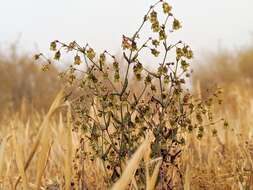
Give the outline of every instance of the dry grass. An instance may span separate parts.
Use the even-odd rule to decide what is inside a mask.
[[[131,159],[127,164],[126,168],[125,168],[123,173],[120,179],[113,185],[112,190],[125,189],[126,189],[128,185],[134,177],[134,175],[136,171],[139,166],[141,160],[145,154],[145,152],[149,149],[152,139],[151,135],[147,135],[146,139],[144,141],[136,151]]]
[[[3,131],[1,126],[0,165],[1,172],[0,179],[0,189],[44,189],[53,185],[59,185],[59,189],[73,189],[70,183],[76,180],[73,167],[74,151],[78,146],[78,136],[72,133],[71,126],[70,109],[65,117],[56,113],[56,109],[62,104],[61,100],[62,94],[60,93],[55,100],[49,111],[44,117],[39,117],[35,112],[26,123],[18,118],[11,118],[9,122],[0,124],[6,128]],[[243,189],[252,187],[253,147],[252,132],[248,130],[248,126],[240,125],[245,128],[239,130],[233,127],[241,122],[245,123],[244,119],[250,120],[253,118],[244,118],[242,122],[239,118],[236,125],[232,123],[232,127],[225,130],[220,126],[219,134],[214,138],[211,133],[206,132],[205,137],[200,141],[195,138],[193,134],[189,134],[187,138],[187,144],[184,149],[183,154],[177,163],[184,177],[184,189]],[[125,167],[125,171],[120,179],[113,187],[113,189],[126,189],[130,187],[135,190],[135,183],[134,174],[142,159],[144,159],[146,175],[146,190],[154,189],[159,173],[159,169],[162,165],[161,159],[154,160],[150,160],[149,155],[149,146],[150,140],[147,138],[139,148]],[[86,182],[85,186],[91,189],[107,189],[103,180],[104,175],[100,166],[88,160],[83,162]],[[176,184],[177,172],[171,167],[167,172],[168,179],[172,177]],[[82,189],[77,184],[76,189]],[[149,168],[153,168],[152,173]]]
[[[139,165],[144,164],[146,180],[145,190],[160,189],[159,170],[164,167],[161,158],[151,160],[150,155],[150,145],[151,137],[147,136],[136,152],[126,165],[121,178],[114,185],[109,186],[105,179],[106,174],[100,161],[81,160],[83,162],[76,162],[75,151],[79,148],[81,135],[73,132],[72,127],[71,111],[68,103],[63,102],[63,93],[59,92],[46,115],[35,111],[28,113],[29,106],[25,103],[14,111],[10,109],[0,123],[0,189],[37,189],[63,189],[67,190],[80,189],[121,189],[137,189],[134,174]],[[253,189],[253,153],[252,122],[253,108],[251,102],[252,91],[250,87],[252,83],[250,71],[250,65],[253,61],[252,50],[250,49],[232,59],[227,56],[220,56],[215,59],[216,66],[202,69],[200,73],[197,69],[195,84],[199,81],[198,93],[204,96],[206,95],[205,86],[213,86],[207,82],[212,81],[221,84],[224,89],[224,103],[221,108],[216,108],[217,116],[222,112],[230,122],[230,127],[226,130],[221,124],[216,127],[219,132],[217,136],[213,136],[211,128],[207,130],[202,140],[196,139],[194,134],[188,134],[182,155],[176,162],[183,177],[183,184],[179,184],[177,180],[179,175],[174,165],[168,166],[166,175],[168,179],[173,179],[169,183],[177,189],[195,190],[210,189],[224,190],[245,189]],[[228,66],[232,61],[239,69],[234,69]],[[82,174],[78,177],[75,168],[81,168]],[[210,69],[216,72],[216,76],[209,74]],[[247,82],[243,83],[242,76],[247,77]]]
[[[46,111],[50,106],[54,98],[58,92],[61,85],[58,79],[57,73],[56,69],[52,67],[50,71],[47,72],[47,75],[41,71],[40,67],[36,65],[31,57],[31,55],[15,56],[15,50],[12,50],[11,56],[3,56],[1,51],[0,62],[0,79],[1,83],[0,88],[0,119],[3,120],[5,116],[8,116],[24,105],[26,106],[26,109],[20,113],[14,113],[17,114],[23,114],[18,116],[23,118],[30,115],[28,114],[36,110],[40,112]]]

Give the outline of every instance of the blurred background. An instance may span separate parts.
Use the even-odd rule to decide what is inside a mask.
[[[37,109],[45,110],[50,104],[52,99],[61,86],[60,82],[57,78],[56,72],[52,70],[46,75],[34,64],[32,57],[35,52],[44,52],[49,55],[49,43],[56,39],[66,42],[75,40],[82,45],[88,43],[97,50],[101,51],[105,48],[114,54],[120,53],[120,49],[122,34],[131,35],[141,23],[143,17],[153,0],[109,0],[105,1],[97,0],[75,0],[71,1],[63,0],[45,1],[33,0],[10,0],[1,2],[0,15],[0,110],[18,109],[25,101],[30,103]],[[238,110],[238,106],[243,104],[232,104],[239,101],[246,102],[247,107],[251,105],[253,77],[253,17],[252,10],[253,0],[215,0],[211,1],[195,0],[188,1],[178,0],[172,0],[168,2],[173,6],[175,16],[182,22],[183,28],[172,36],[171,39],[180,39],[191,45],[195,56],[193,63],[194,75],[192,81],[193,87],[202,89],[203,96],[206,89],[218,84],[226,90],[224,101],[234,110]]]
[[[44,51],[48,50],[48,42],[57,39],[68,41],[75,40],[82,44],[88,42],[94,47],[99,50],[103,50],[106,44],[107,49],[115,52],[119,51],[122,34],[132,34],[140,24],[144,15],[149,7],[156,0],[109,0],[105,1],[97,0],[56,0],[52,1],[48,0],[41,1],[37,0],[10,0],[1,2],[0,15],[0,41],[3,49],[6,45],[19,39],[20,51],[30,51],[38,49]],[[175,39],[181,39],[190,44],[196,53],[196,57],[200,57],[200,53],[211,50],[215,51],[219,48],[224,48],[232,50],[240,48],[252,42],[253,22],[253,16],[252,12],[253,0],[215,0],[211,1],[193,0],[189,1],[179,0],[170,0],[169,2],[173,7],[175,16],[182,21],[183,29],[176,33]]]

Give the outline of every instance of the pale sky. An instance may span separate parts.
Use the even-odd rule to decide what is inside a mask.
[[[155,2],[154,0],[0,0],[0,45],[2,48],[9,43],[14,42],[21,35],[19,47],[23,50],[30,52],[34,50],[36,44],[41,51],[47,51],[49,42],[56,39],[67,42],[74,40],[84,44],[88,41],[94,49],[102,50],[106,47],[111,51],[116,53],[120,47],[122,34],[131,34],[136,30],[140,23],[149,6]],[[253,0],[170,0],[168,1],[173,7],[173,12],[176,17],[182,21],[183,27],[176,35],[177,38],[189,43],[195,52],[200,52],[204,50],[214,50],[220,47],[231,49],[239,48],[252,42],[253,32]]]

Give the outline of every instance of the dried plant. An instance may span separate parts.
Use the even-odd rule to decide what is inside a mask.
[[[73,54],[73,63],[63,72],[59,74],[67,83],[68,91],[65,99],[70,101],[72,109],[73,129],[80,138],[80,146],[76,153],[76,157],[84,164],[83,159],[89,159],[93,161],[97,159],[102,160],[102,165],[105,172],[105,179],[109,186],[118,179],[123,173],[125,162],[131,158],[145,137],[147,131],[151,131],[155,139],[151,146],[151,159],[162,157],[162,162],[159,173],[159,180],[160,186],[172,189],[174,183],[166,181],[171,167],[179,174],[179,184],[183,184],[183,178],[175,162],[180,156],[182,152],[182,148],[186,142],[186,133],[194,133],[198,139],[202,139],[206,127],[211,128],[214,135],[218,132],[213,126],[222,119],[214,120],[212,112],[214,101],[222,92],[218,89],[213,95],[203,99],[193,96],[187,88],[187,79],[191,76],[190,63],[194,53],[189,46],[181,40],[173,43],[169,41],[171,35],[181,28],[181,23],[172,12],[172,8],[166,1],[160,0],[149,8],[140,26],[132,36],[122,36],[122,61],[106,50],[99,54],[88,44],[81,46],[75,41],[64,43],[58,40],[51,42],[50,48],[54,53],[53,61],[41,53],[35,55],[35,59],[46,59],[42,69],[46,72],[54,61],[61,61],[63,52]],[[145,166],[140,165],[135,174],[136,184],[140,187],[145,187]],[[129,85],[131,74],[142,88],[141,93],[135,93],[134,86]],[[78,168],[75,172],[79,177],[79,182],[84,189],[84,172],[82,168]],[[143,63],[143,54],[152,61],[152,70]],[[143,30],[147,26],[151,27],[150,34],[146,39]],[[72,91],[77,87],[82,95],[74,96]],[[84,147],[83,142],[89,141],[89,147]],[[152,181],[152,190],[155,180],[153,176]],[[158,170],[156,166],[154,176]]]

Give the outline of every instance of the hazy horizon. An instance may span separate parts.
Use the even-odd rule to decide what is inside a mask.
[[[46,0],[42,1],[26,0],[22,1],[12,0],[2,2],[0,13],[1,22],[0,23],[0,47],[3,48],[8,44],[12,43],[20,37],[19,42],[19,47],[26,51],[34,51],[37,45],[39,51],[47,51],[49,42],[56,39],[68,42],[74,40],[84,44],[87,42],[96,49],[100,50],[107,49],[115,53],[120,49],[121,38],[122,34],[132,34],[140,24],[145,13],[150,5],[156,1],[150,1],[140,0],[136,1],[132,0],[113,0],[101,1],[97,0],[87,1],[83,0],[63,1],[58,0],[52,1]],[[183,28],[176,34],[176,38],[189,43],[196,52],[209,51],[213,51],[219,48],[233,49],[248,45],[252,42],[253,22],[253,15],[251,11],[253,4],[253,0],[225,0],[221,1],[215,0],[211,1],[191,0],[193,1],[172,0],[168,2],[172,5],[175,16],[181,20],[183,24]]]

